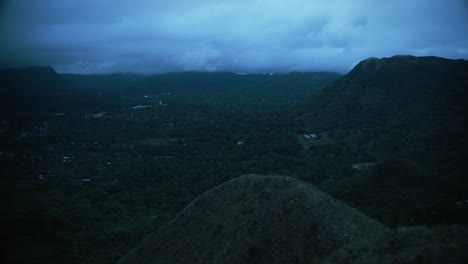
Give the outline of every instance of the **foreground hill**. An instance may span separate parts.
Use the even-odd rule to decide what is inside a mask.
[[[468,185],[466,161],[466,151],[468,144],[468,62],[464,60],[452,60],[434,57],[395,56],[390,58],[377,59],[373,58],[362,61],[348,74],[318,91],[308,103],[306,112],[297,118],[298,123],[307,131],[317,133],[317,140],[305,146],[312,152],[319,153],[327,152],[327,166],[330,177],[321,183],[322,187],[336,196],[342,198],[374,216],[390,224],[453,223],[462,223],[467,221],[467,208],[459,203],[467,199],[466,192]],[[373,204],[379,204],[381,208],[374,211]],[[386,220],[380,217],[386,214]]]
[[[352,241],[367,239],[385,231],[385,227],[353,209],[339,202],[312,186],[292,178],[279,176],[246,175],[227,182],[206,192],[194,200],[173,219],[118,263],[270,263],[311,263],[315,260],[328,255]]]
[[[455,227],[432,230],[422,227],[402,229],[391,232],[384,226],[329,196],[313,186],[289,177],[277,176],[245,175],[222,184],[204,193],[194,200],[173,219],[118,262],[119,264],[142,263],[234,263],[238,264],[247,263],[381,263],[439,263],[450,258],[451,263],[462,263],[468,256],[464,249],[468,244],[468,229]]]

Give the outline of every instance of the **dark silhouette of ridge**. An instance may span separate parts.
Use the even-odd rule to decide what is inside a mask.
[[[0,70],[0,105],[1,115],[11,116],[23,112],[46,111],[53,111],[60,108],[62,104],[61,99],[65,93],[65,86],[61,77],[57,74],[53,68],[49,67],[30,67],[18,69],[8,69]]]

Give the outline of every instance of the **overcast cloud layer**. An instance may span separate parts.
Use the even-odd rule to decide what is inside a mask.
[[[385,57],[397,54],[432,55],[453,58],[468,58],[468,0],[239,0],[233,1],[211,0],[138,0],[0,0],[0,67],[17,67],[29,65],[50,65],[60,72],[94,73],[113,72],[139,72],[146,73],[195,70],[249,72],[328,71],[347,71],[361,60],[370,57]]]

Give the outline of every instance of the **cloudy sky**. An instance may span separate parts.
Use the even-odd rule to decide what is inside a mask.
[[[197,70],[247,72],[330,71],[346,72],[361,60],[370,57],[385,57],[397,54],[432,55],[453,58],[468,58],[468,0],[253,0],[46,0],[0,0],[0,67],[19,67],[29,65],[50,65],[60,72],[94,73],[115,72],[137,72],[146,73]]]

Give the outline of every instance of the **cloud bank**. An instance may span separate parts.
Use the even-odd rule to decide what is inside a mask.
[[[468,0],[380,0],[326,0],[239,0],[235,1],[205,0],[192,1],[186,0],[161,1],[155,0],[86,0],[74,1],[52,0],[0,0],[0,67],[19,67],[29,65],[49,65],[61,72],[94,73],[117,72],[138,72],[145,73],[198,70],[209,71],[259,72],[317,71],[348,71],[359,61],[368,57],[383,57],[397,54],[432,55],[453,58],[468,58]]]

